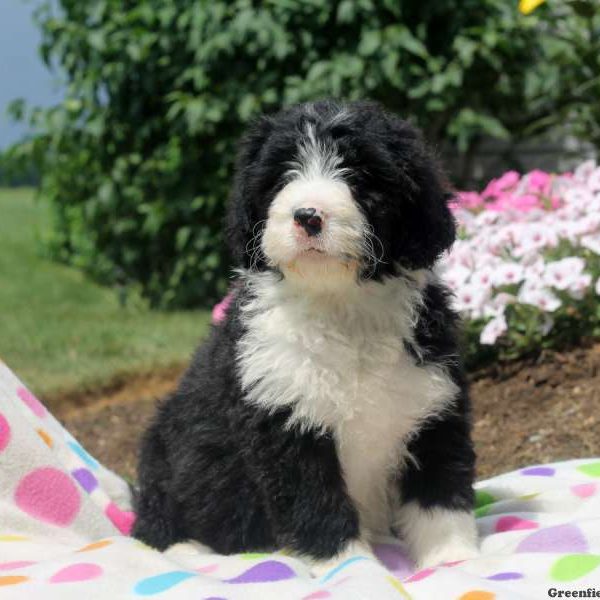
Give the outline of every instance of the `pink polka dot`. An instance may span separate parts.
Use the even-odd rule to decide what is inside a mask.
[[[416,582],[424,579],[428,577],[434,573],[436,569],[430,568],[420,570],[406,580],[406,582]]]
[[[319,590],[306,596],[304,596],[302,600],[319,600],[331,597],[331,593],[326,590]]]
[[[24,476],[19,483],[15,495],[15,502],[20,509],[29,515],[41,521],[64,527],[70,525],[76,517],[80,507],[80,497],[78,489],[71,479],[65,473],[55,468],[47,467],[37,469]]]
[[[11,431],[8,422],[4,416],[0,413],[0,452],[4,450],[7,446],[10,440],[11,435]]]
[[[37,417],[42,418],[46,416],[47,410],[39,400],[27,389],[23,387],[17,388],[17,394],[21,399],[30,409]]]
[[[132,529],[136,517],[134,513],[130,511],[122,511],[114,502],[110,502],[106,508],[105,513],[122,534],[129,535]]]
[[[207,574],[212,573],[218,570],[219,568],[219,564],[217,563],[213,563],[208,565],[200,567],[197,568],[196,571],[203,574]]]
[[[535,529],[539,526],[537,522],[510,515],[501,517],[495,524],[495,531],[499,533],[502,532],[518,530]]]
[[[89,563],[78,563],[76,564],[70,565],[56,572],[50,579],[50,583],[62,583],[79,582],[94,579],[102,575],[103,571],[101,567],[95,564]]]
[[[37,564],[33,561],[13,561],[9,562],[0,563],[0,571],[10,570],[22,568],[35,564]]]
[[[598,485],[595,483],[585,483],[583,484],[578,484],[571,487],[571,491],[577,496],[581,498],[587,498],[592,496],[597,493]]]

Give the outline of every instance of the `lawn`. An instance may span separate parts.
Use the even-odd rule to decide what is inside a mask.
[[[147,372],[183,363],[187,360],[198,341],[207,330],[210,314],[206,311],[185,311],[162,313],[139,307],[120,307],[115,291],[95,284],[79,271],[44,258],[39,238],[41,232],[48,227],[49,218],[47,207],[37,200],[32,189],[0,189],[0,357],[35,391],[42,397],[108,384],[116,378],[133,372]]]

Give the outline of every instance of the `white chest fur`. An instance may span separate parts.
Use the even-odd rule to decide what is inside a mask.
[[[262,274],[249,281],[256,298],[245,307],[244,321],[248,331],[239,343],[238,356],[242,385],[247,400],[269,410],[285,407],[293,407],[290,425],[333,431],[348,491],[359,509],[362,523],[368,531],[388,530],[389,522],[388,485],[391,473],[403,458],[406,439],[416,432],[424,419],[440,412],[457,391],[441,367],[417,367],[405,348],[403,339],[414,343],[412,335],[416,311],[422,296],[419,289],[401,280],[359,285],[342,299],[329,297],[307,297],[272,274]]]

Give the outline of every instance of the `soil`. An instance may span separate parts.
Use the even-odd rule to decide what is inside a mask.
[[[600,343],[560,353],[547,353],[534,360],[497,366],[471,375],[474,416],[474,437],[478,458],[478,478],[484,478],[527,465],[574,458],[600,456]],[[72,433],[96,458],[131,481],[135,475],[136,450],[139,438],[154,410],[157,399],[167,394],[174,386],[183,369],[174,367],[164,371],[139,375],[112,383],[109,387],[90,393],[67,395],[50,399],[49,406]]]

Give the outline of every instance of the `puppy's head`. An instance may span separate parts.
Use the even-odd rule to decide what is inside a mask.
[[[254,124],[243,143],[229,207],[227,234],[232,253],[239,266],[252,270],[277,269],[285,277],[305,280],[314,286],[325,279],[338,278],[354,283],[363,279],[380,280],[387,276],[397,276],[403,269],[412,270],[431,267],[440,254],[454,242],[455,225],[447,204],[451,194],[437,164],[412,126],[372,103],[350,103],[318,102],[295,106],[271,117],[263,117]]]

